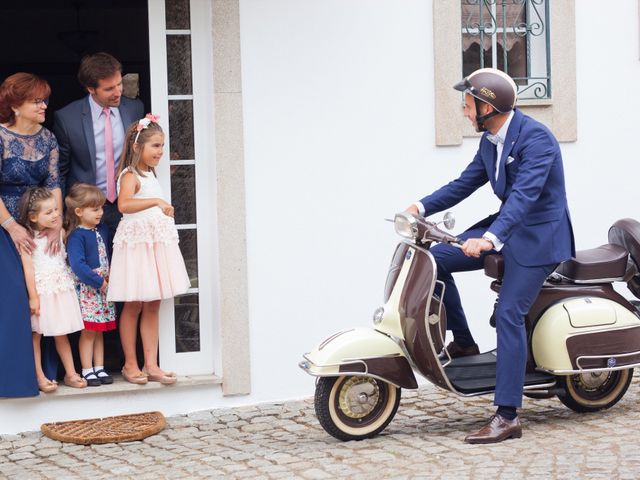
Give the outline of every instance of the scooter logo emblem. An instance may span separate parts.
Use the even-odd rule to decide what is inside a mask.
[[[410,260],[412,256],[412,251],[410,250],[409,249],[406,253],[405,258],[406,260]]]
[[[607,360],[607,366],[608,368],[612,368],[616,366],[617,362],[615,358],[612,357]]]

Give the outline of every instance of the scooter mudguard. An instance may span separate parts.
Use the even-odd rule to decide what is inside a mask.
[[[310,352],[304,355],[304,360],[298,365],[312,376],[327,376],[360,375],[378,378],[399,387],[414,389],[418,386],[410,364],[399,345],[389,336],[376,330],[365,328],[357,328],[337,333],[326,339]]]
[[[634,367],[640,364],[640,319],[629,310],[612,300],[594,297],[580,297],[555,304],[546,311],[535,325],[532,337],[532,352],[537,367],[550,373],[564,375],[589,371],[600,371]]]

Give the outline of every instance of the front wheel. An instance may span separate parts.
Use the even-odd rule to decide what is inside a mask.
[[[315,398],[314,404],[317,417],[322,427],[332,436],[342,441],[355,440],[360,440],[373,437],[383,430],[393,418],[398,408],[402,389],[378,379],[361,376],[341,376],[339,377],[320,377],[316,385]]]
[[[561,402],[571,409],[577,412],[593,412],[609,408],[616,404],[625,394],[632,380],[633,369],[627,369],[604,372],[593,372],[557,377],[557,384],[567,393],[558,396]]]

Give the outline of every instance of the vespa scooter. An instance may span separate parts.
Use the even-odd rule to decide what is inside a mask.
[[[299,365],[305,372],[317,377],[315,393],[315,411],[320,424],[331,435],[341,440],[359,440],[375,436],[385,428],[393,418],[399,406],[402,388],[414,389],[418,387],[414,371],[420,372],[431,383],[461,396],[472,396],[492,393],[495,389],[496,359],[495,350],[461,358],[451,358],[445,346],[446,316],[441,300],[447,294],[443,283],[437,280],[437,266],[429,249],[436,241],[460,246],[460,240],[440,229],[437,224],[405,212],[395,215],[395,230],[404,239],[396,248],[389,268],[384,293],[384,305],[376,310],[373,317],[374,328],[353,328],[331,335],[303,357]],[[577,252],[576,257],[562,263],[547,280],[525,320],[529,348],[523,394],[536,398],[558,397],[561,402],[576,412],[588,412],[611,408],[625,395],[632,378],[633,368],[640,365],[640,315],[636,307],[613,289],[612,281],[624,281],[635,296],[640,299],[640,223],[630,218],[615,222],[609,232],[609,244],[593,249]],[[488,255],[485,260],[485,273],[492,278],[491,288],[499,294],[502,283],[503,265],[501,255]],[[453,228],[453,219],[447,213],[444,226]]]

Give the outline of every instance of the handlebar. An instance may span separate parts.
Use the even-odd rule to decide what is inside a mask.
[[[459,248],[465,243],[458,238],[438,228],[436,224],[427,220],[423,217],[412,214],[408,212],[403,212],[396,214],[394,221],[396,232],[403,237],[412,239],[417,242],[424,243],[431,241],[435,241],[441,243],[447,243]]]
[[[423,242],[428,240],[435,241],[442,243],[447,243],[453,246],[461,248],[464,242],[458,238],[438,228],[435,223],[425,221],[426,226],[424,234],[422,237]]]
[[[462,248],[463,244],[464,246],[464,241],[459,239],[456,237],[454,241],[448,243],[451,245],[457,248]]]

